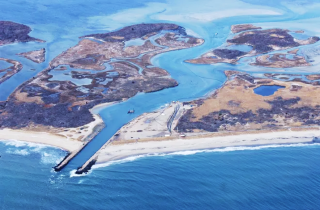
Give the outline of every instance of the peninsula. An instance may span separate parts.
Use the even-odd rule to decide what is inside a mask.
[[[46,52],[45,48],[41,48],[43,49],[27,52],[16,54],[22,57],[24,57],[36,63],[43,63],[45,60],[45,52]]]
[[[312,143],[320,134],[319,125],[320,121],[319,108],[319,97],[311,97],[320,94],[319,75],[308,75],[309,80],[302,75],[267,75],[263,77],[255,77],[249,74],[235,71],[226,71],[227,80],[223,86],[208,97],[188,102],[173,102],[152,113],[146,113],[122,127],[110,140],[87,164],[94,162],[102,163],[106,161],[112,161],[131,156],[147,154],[155,154],[191,150],[241,146],[248,146],[297,143]]]
[[[28,35],[31,31],[31,28],[25,25],[9,21],[0,21],[0,46],[14,43],[25,42],[35,41],[38,42],[45,42],[45,41],[35,38],[31,37]]]
[[[31,28],[25,25],[9,21],[0,21],[0,46],[16,43],[27,42],[35,41],[36,42],[45,42],[45,41],[31,37],[28,35],[31,31]],[[21,70],[22,70],[23,66],[21,63],[15,60],[4,58],[0,58],[0,61],[4,61],[13,65],[3,69],[0,69],[0,84],[8,79],[17,73]],[[24,54],[25,53],[20,54],[24,56],[31,58],[33,56],[30,53]],[[28,56],[27,54],[29,54],[31,57]]]
[[[231,30],[233,33],[237,33],[249,30],[258,29],[263,29],[260,27],[258,27],[251,24],[241,24],[237,25],[233,25],[231,26]]]
[[[21,63],[17,61],[11,59],[1,58],[0,57],[0,61],[3,61],[8,63],[11,64],[9,67],[2,69],[0,69],[0,84],[2,83],[11,77],[15,74],[19,72],[23,67]]]
[[[140,92],[152,92],[179,85],[165,70],[151,65],[150,59],[156,55],[164,52],[189,48],[202,44],[204,40],[188,35],[183,27],[174,24],[158,23],[156,24],[140,24],[126,27],[117,31],[103,34],[94,34],[81,37],[78,44],[59,55],[50,62],[49,67],[41,72],[36,76],[24,83],[13,92],[6,101],[0,102],[0,131],[1,139],[9,139],[13,132],[21,130],[36,133],[49,133],[58,138],[63,137],[66,142],[80,142],[85,143],[93,138],[92,134],[100,131],[105,124],[98,115],[93,115],[90,111],[94,106],[128,99]],[[55,144],[43,139],[43,143]]]

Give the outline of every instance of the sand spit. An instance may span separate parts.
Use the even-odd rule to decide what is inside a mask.
[[[100,163],[117,160],[132,156],[147,154],[162,153],[169,153],[181,151],[199,150],[230,147],[249,146],[271,145],[276,144],[310,143],[312,143],[314,138],[320,136],[320,130],[309,130],[307,131],[288,131],[248,134],[233,135],[227,136],[210,137],[204,138],[182,139],[155,141],[143,141],[135,143],[114,144],[110,144],[101,150],[98,154],[97,163]]]

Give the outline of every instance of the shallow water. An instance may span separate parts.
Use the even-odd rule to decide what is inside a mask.
[[[297,33],[291,32],[288,34],[292,35],[295,39],[302,40],[304,40],[310,38],[310,36],[304,33]]]
[[[140,38],[136,38],[138,39],[133,39],[125,42],[125,47],[136,46],[141,46],[146,42],[144,41],[147,41]]]
[[[305,30],[308,35],[319,35],[316,21],[306,21],[310,18],[319,18],[318,4],[309,7],[312,1],[301,7],[301,1],[269,1],[263,2],[256,0],[227,0],[222,2],[210,1],[159,1],[155,2],[141,1],[130,2],[123,0],[115,2],[102,0],[86,1],[29,1],[23,4],[15,0],[8,2],[3,1],[0,8],[2,19],[11,20],[32,26],[34,30],[30,36],[46,40],[46,43],[23,43],[0,47],[0,56],[17,60],[24,65],[23,70],[0,85],[0,100],[5,100],[15,88],[44,69],[53,58],[78,42],[78,37],[87,34],[109,31],[131,24],[146,22],[172,22],[185,27],[193,34],[205,39],[205,43],[195,48],[164,53],[153,58],[152,65],[164,68],[179,82],[179,86],[154,93],[140,94],[124,102],[97,111],[106,123],[106,128],[60,173],[53,172],[52,167],[63,158],[66,153],[59,149],[19,143],[0,143],[0,208],[5,209],[73,209],[77,208],[84,209],[92,208],[99,209],[209,209],[213,207],[220,209],[318,209],[319,201],[319,168],[317,164],[320,158],[319,145],[297,145],[289,147],[269,147],[228,149],[202,153],[186,152],[153,157],[135,158],[109,165],[97,165],[88,175],[74,177],[72,172],[94,154],[121,126],[144,112],[154,110],[171,101],[187,101],[204,96],[221,86],[226,80],[223,70],[235,70],[262,73],[266,72],[309,73],[309,68],[275,69],[249,66],[244,57],[237,65],[226,64],[208,65],[185,64],[185,60],[197,57],[213,48],[222,46],[230,36],[230,28],[231,24],[250,23],[267,28],[274,27],[281,27],[293,30]],[[39,49],[43,47],[47,48],[46,63],[36,64],[14,54]],[[135,113],[131,115],[127,114],[128,109],[135,109]],[[313,67],[311,71],[319,71],[318,65]],[[245,13],[235,10],[241,8]],[[221,11],[227,7],[230,11]],[[242,16],[234,16],[238,12]]]

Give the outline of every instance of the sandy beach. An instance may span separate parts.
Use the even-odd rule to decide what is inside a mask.
[[[42,132],[26,131],[22,130],[2,129],[4,130],[0,130],[0,141],[7,140],[14,140],[23,141],[42,144],[48,145],[60,148],[64,150],[71,151],[75,150],[81,146],[83,142],[72,140],[62,135],[50,134],[51,133]]]
[[[144,141],[135,143],[111,144],[107,145],[97,153],[98,156],[97,163],[101,163],[121,159],[132,156],[157,153],[168,153],[180,151],[185,151],[207,149],[222,148],[227,147],[250,146],[270,145],[277,144],[307,143],[311,143],[314,137],[320,136],[320,130],[310,130],[306,131],[285,131],[264,133],[252,134],[247,134],[213,137],[204,138],[182,139],[155,141]]]
[[[92,137],[91,135],[94,133],[96,128],[100,127],[104,124],[102,119],[98,114],[94,114],[93,116],[95,120],[87,125],[75,128],[56,129],[48,130],[48,128],[44,128],[43,131],[33,130],[24,130],[4,129],[0,129],[0,141],[9,140],[15,140],[43,144],[60,148],[67,151],[71,152],[79,150],[83,146],[85,142],[90,141]]]

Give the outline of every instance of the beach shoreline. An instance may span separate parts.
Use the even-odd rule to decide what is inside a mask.
[[[135,143],[126,143],[126,142],[114,144],[110,143],[96,154],[93,158],[95,158],[97,164],[124,159],[132,156],[162,154],[187,151],[200,150],[207,150],[232,147],[249,147],[271,145],[282,145],[302,143],[314,143],[314,138],[320,136],[320,130],[306,130],[302,131],[282,131],[241,134],[235,135],[228,135],[212,137],[198,138],[194,137],[190,139],[158,140],[150,141],[138,141]]]
[[[82,142],[78,141],[73,141],[62,135],[45,132],[28,131],[24,130],[4,129],[0,130],[0,141],[19,141],[33,143],[51,146],[59,148],[66,151],[71,152],[76,149],[82,145]]]
[[[95,107],[91,110],[95,120],[92,122],[83,126],[76,128],[64,128],[57,130],[52,129],[51,133],[49,128],[46,127],[35,130],[31,128],[29,130],[25,129],[11,129],[7,128],[3,129],[0,129],[0,141],[20,141],[39,144],[56,147],[69,152],[70,153],[77,151],[84,146],[93,139],[93,135],[100,129],[104,127],[104,123],[102,119],[99,114],[93,113],[93,110]],[[86,129],[81,129],[86,126]]]

